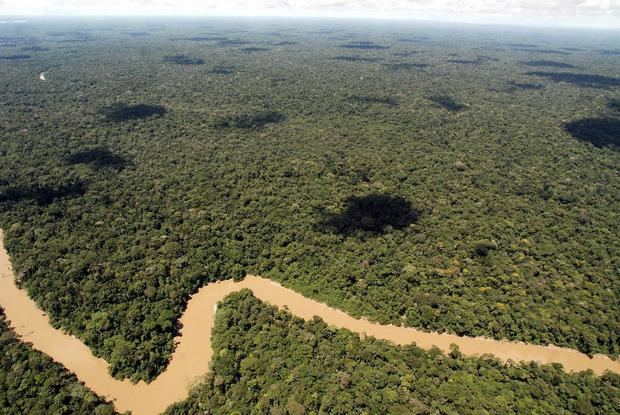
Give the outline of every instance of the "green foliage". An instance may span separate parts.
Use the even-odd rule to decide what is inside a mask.
[[[7,326],[4,314],[0,308],[0,413],[7,415],[24,415],[97,414],[111,415],[116,413],[112,405],[95,395],[60,365],[54,362],[48,357],[34,350],[30,346],[19,341],[14,334]]]
[[[238,39],[232,39],[224,38],[216,43],[220,46],[237,46],[246,45],[252,42],[250,42],[250,41]]]
[[[429,64],[421,63],[396,63],[394,64],[385,64],[386,67],[393,70],[399,70],[418,69],[422,69],[426,68],[430,66]]]
[[[451,111],[456,112],[460,111],[466,108],[466,106],[462,104],[458,103],[452,98],[448,96],[442,96],[435,95],[427,98],[438,106],[442,107]]]
[[[39,43],[50,50],[33,53],[31,59],[0,62],[2,109],[0,116],[0,222],[14,266],[23,286],[58,326],[81,338],[98,355],[112,361],[112,373],[119,377],[152,379],[166,366],[179,317],[189,296],[206,282],[258,273],[349,313],[379,321],[473,336],[477,335],[578,348],[587,353],[620,353],[620,222],[616,213],[620,202],[620,153],[607,146],[595,147],[565,131],[564,124],[585,119],[617,118],[607,104],[619,95],[613,84],[591,89],[587,83],[555,82],[551,76],[530,77],[520,62],[561,56],[542,49],[562,51],[562,61],[579,67],[581,72],[617,79],[618,57],[599,50],[617,50],[617,39],[602,35],[588,38],[581,31],[550,39],[544,32],[516,30],[490,38],[486,29],[348,22],[274,22],[270,29],[297,46],[277,46],[263,25],[252,21],[207,20],[133,23],[122,21],[111,31],[106,22],[53,22],[0,26],[1,36],[15,45],[3,49],[3,55],[17,54],[19,48]],[[343,232],[324,226],[326,216],[348,213],[347,200],[374,194],[401,198],[414,205],[419,218],[382,227],[361,215],[343,216]],[[209,57],[209,65],[168,65],[161,59],[178,53]],[[447,111],[426,97],[443,96],[467,105],[467,111]],[[498,247],[484,258],[474,254],[473,245],[479,240],[495,241]],[[351,102],[351,97],[393,97],[400,105]],[[453,65],[448,59],[476,60],[481,53],[492,58],[479,65]],[[341,49],[338,45],[374,43],[388,49]],[[427,64],[425,70],[392,69],[388,64]],[[248,54],[238,50],[243,46],[270,47],[270,52]],[[545,39],[544,47],[513,49],[507,43],[535,45]],[[100,111],[120,101],[110,121]],[[217,67],[234,68],[234,74],[210,74]],[[125,30],[150,32],[151,36],[127,37]],[[345,232],[359,225],[382,231]],[[48,68],[45,83],[35,75]],[[348,50],[355,59],[338,59]],[[157,108],[141,112],[139,103]]]
[[[225,298],[218,309],[213,335],[214,355],[211,372],[195,387],[186,401],[172,406],[167,411],[167,415],[253,413],[301,414],[308,413],[353,414],[592,414],[606,415],[620,412],[620,376],[608,373],[601,378],[589,372],[568,375],[557,365],[540,365],[533,363],[503,364],[493,358],[463,358],[456,348],[447,356],[435,349],[428,352],[415,346],[398,347],[370,338],[362,339],[347,330],[335,330],[318,319],[306,322],[258,301],[247,290]]]
[[[382,104],[391,107],[395,107],[399,105],[398,100],[393,97],[387,97],[367,96],[363,96],[355,95],[349,98],[353,102],[368,104]]]
[[[263,112],[254,114],[245,114],[234,116],[228,116],[217,120],[213,125],[216,128],[226,128],[255,129],[260,128],[271,123],[278,123],[283,122],[286,118],[284,114],[272,111]]]

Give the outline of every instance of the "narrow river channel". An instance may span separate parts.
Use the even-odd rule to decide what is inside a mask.
[[[251,275],[240,282],[230,280],[207,284],[191,297],[181,318],[182,328],[180,335],[176,340],[178,344],[165,371],[149,384],[116,380],[109,375],[107,361],[94,356],[89,348],[77,338],[51,326],[46,314],[40,310],[26,292],[16,287],[10,261],[2,240],[3,235],[0,229],[0,305],[3,309],[11,326],[24,342],[29,342],[37,349],[63,365],[96,393],[113,401],[118,411],[132,410],[135,415],[149,415],[161,413],[169,405],[185,398],[192,383],[207,372],[212,355],[211,336],[217,303],[229,294],[245,288],[251,289],[256,297],[263,301],[286,309],[294,315],[308,320],[317,315],[330,325],[392,342],[400,345],[414,343],[425,349],[435,346],[446,352],[450,350],[450,344],[456,344],[464,355],[491,354],[504,361],[536,361],[542,363],[560,362],[567,371],[580,371],[591,369],[600,376],[606,369],[620,374],[620,362],[599,355],[593,358],[572,349],[495,340],[478,337],[461,337],[454,335],[425,332],[411,328],[383,325],[352,317],[343,312],[303,296],[271,280]]]

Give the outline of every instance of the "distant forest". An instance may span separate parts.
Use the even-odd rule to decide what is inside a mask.
[[[74,334],[110,363],[112,373],[119,378],[152,380],[166,365],[178,329],[177,320],[192,292],[212,281],[258,274],[359,317],[429,330],[561,346],[616,356],[620,353],[620,181],[619,40],[596,33],[559,32],[554,37],[535,30],[454,27],[447,25],[386,25],[376,22],[212,20],[37,21],[0,27],[0,223],[20,283],[57,325]],[[423,369],[428,382],[452,360],[412,350],[397,351],[369,341],[362,347],[375,347],[406,362],[415,354],[443,361]],[[472,361],[460,362],[463,376],[476,377]],[[317,409],[319,404],[295,392],[296,403]],[[557,379],[565,379],[558,369],[524,368],[523,375],[549,369]],[[577,404],[564,396],[556,403],[570,413]],[[393,397],[396,384],[376,382],[380,390]],[[220,388],[212,403],[232,399],[227,389]],[[254,398],[248,397],[237,410],[249,410]],[[404,363],[395,373],[409,372],[415,363]],[[405,396],[429,405],[417,391]],[[506,371],[488,362],[492,374]],[[318,380],[328,368],[315,371]]]

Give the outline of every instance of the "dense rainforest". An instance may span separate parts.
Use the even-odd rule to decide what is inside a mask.
[[[610,373],[597,377],[588,372],[569,375],[556,365],[520,364],[504,365],[491,357],[463,358],[456,347],[448,356],[436,349],[428,351],[412,346],[398,347],[370,338],[361,339],[357,334],[329,327],[319,319],[306,322],[258,301],[248,289],[225,298],[219,308],[213,334],[214,356],[212,370],[202,383],[195,386],[187,400],[168,409],[167,415],[198,414],[434,414],[506,414],[599,414],[603,415],[620,413],[620,376]]]
[[[214,353],[211,372],[195,385],[185,401],[172,405],[165,413],[169,415],[202,414],[310,414],[314,413],[351,414],[355,413],[426,414],[552,414],[606,415],[620,412],[620,375],[608,373],[599,378],[590,372],[569,375],[558,365],[540,365],[533,363],[503,364],[492,357],[464,358],[455,347],[447,356],[437,349],[426,351],[415,346],[397,347],[387,342],[359,336],[347,330],[330,328],[318,318],[307,322],[259,301],[247,289],[224,298],[219,305],[212,337]],[[116,415],[113,407],[89,391],[61,366],[19,341],[7,327],[4,315],[0,315],[0,392],[0,414],[79,414]]]
[[[106,415],[116,414],[113,406],[95,395],[60,365],[54,362],[48,357],[34,350],[30,346],[19,341],[8,327],[2,309],[0,311],[0,413],[7,415],[40,415],[83,414]]]
[[[0,29],[0,221],[19,282],[51,317],[54,324],[69,331],[110,362],[114,376],[152,380],[165,366],[178,328],[176,322],[189,296],[207,282],[258,273],[356,316],[425,329],[562,346],[617,356],[620,351],[620,185],[619,38],[611,32],[528,29],[403,23],[264,20],[51,20],[3,25]]]

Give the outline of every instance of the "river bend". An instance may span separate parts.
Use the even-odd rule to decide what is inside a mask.
[[[211,283],[203,287],[191,297],[180,320],[182,327],[180,334],[175,340],[177,344],[167,368],[154,380],[148,384],[141,382],[134,384],[127,380],[116,380],[109,375],[107,362],[93,355],[90,349],[77,338],[51,326],[47,315],[39,309],[27,293],[16,286],[9,257],[2,242],[3,233],[0,229],[0,303],[13,329],[20,337],[22,341],[31,343],[34,348],[46,354],[72,372],[94,392],[113,401],[118,412],[130,410],[136,415],[153,415],[163,412],[170,404],[186,399],[190,385],[208,371],[212,356],[211,337],[217,303],[227,295],[245,288],[252,290],[255,296],[265,302],[276,306],[306,320],[319,316],[329,325],[386,340],[401,345],[415,343],[420,347],[427,349],[435,346],[448,353],[452,344],[456,344],[464,355],[492,354],[503,361],[536,361],[542,363],[561,363],[567,371],[581,371],[590,369],[600,376],[606,369],[620,374],[620,362],[601,355],[591,357],[572,349],[495,340],[481,337],[462,337],[445,333],[425,332],[412,328],[377,324],[364,319],[356,319],[341,311],[306,297],[271,280],[255,276],[248,276],[240,283],[229,280]]]

